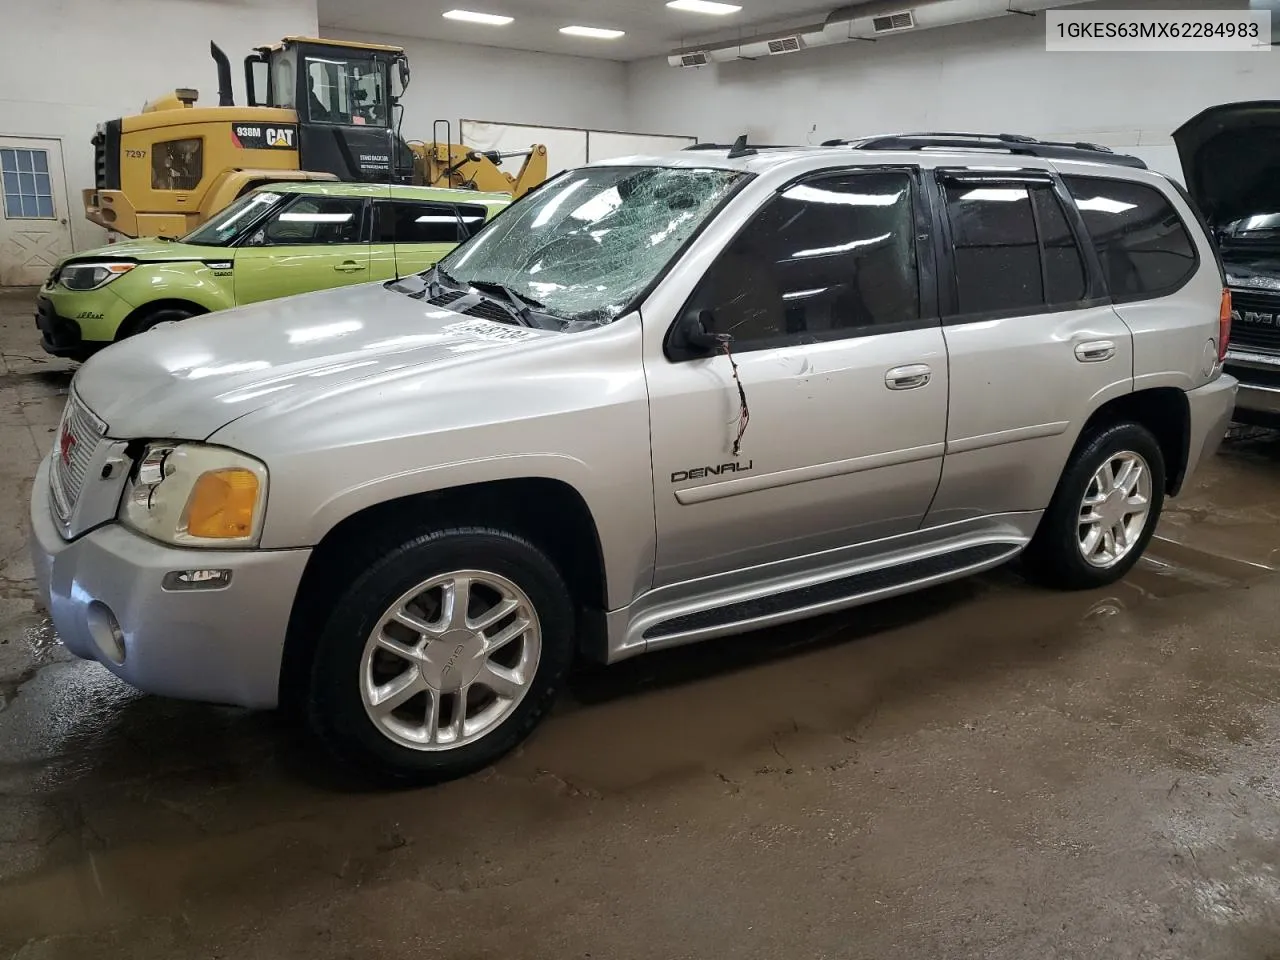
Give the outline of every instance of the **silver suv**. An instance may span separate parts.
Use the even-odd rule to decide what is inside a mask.
[[[393,282],[311,294],[173,324],[108,348],[78,371],[52,454],[41,466],[31,499],[36,571],[66,646],[147,692],[260,707],[296,702],[332,749],[383,776],[420,781],[455,776],[489,763],[519,742],[546,713],[576,655],[606,661],[852,606],[992,568],[1020,556],[1038,581],[1070,589],[1105,585],[1126,574],[1148,543],[1162,506],[1224,435],[1237,383],[1222,373],[1224,280],[1212,244],[1175,187],[1134,160],[1083,147],[962,137],[902,136],[805,150],[723,149],[611,162],[568,171],[519,201],[431,271]]]

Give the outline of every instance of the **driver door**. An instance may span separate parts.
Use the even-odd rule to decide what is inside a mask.
[[[948,395],[947,358],[929,269],[928,221],[920,205],[918,173],[911,168],[830,174],[793,184],[767,202],[712,263],[676,320],[662,352],[645,360],[650,397],[657,540],[655,586],[663,586],[901,534],[917,529],[938,486],[943,457]],[[682,347],[679,320],[700,315],[712,332],[732,335],[729,354]]]
[[[237,304],[244,304],[365,281],[369,279],[370,246],[367,240],[367,202],[361,197],[299,195],[282,206],[248,236],[235,255],[235,296]]]

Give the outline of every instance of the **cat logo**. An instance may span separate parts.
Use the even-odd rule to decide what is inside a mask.
[[[258,150],[271,149],[296,149],[297,139],[297,125],[262,126],[246,124],[232,124],[231,129],[232,144],[238,149],[254,149]]]
[[[268,127],[266,130],[266,140],[269,146],[288,148],[292,147],[294,142],[294,129],[285,127],[281,128],[276,128]]]

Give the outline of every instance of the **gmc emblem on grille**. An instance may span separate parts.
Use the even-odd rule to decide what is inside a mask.
[[[1258,326],[1276,327],[1276,315],[1272,313],[1244,310],[1232,310],[1232,316],[1233,322]]]
[[[59,445],[60,457],[64,465],[70,464],[73,449],[77,441],[67,426],[64,426],[59,439]]]

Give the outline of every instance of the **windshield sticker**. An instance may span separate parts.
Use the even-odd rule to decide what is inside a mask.
[[[533,329],[512,327],[486,320],[476,319],[447,324],[444,328],[447,333],[468,335],[488,340],[513,342],[535,338],[538,334]]]

